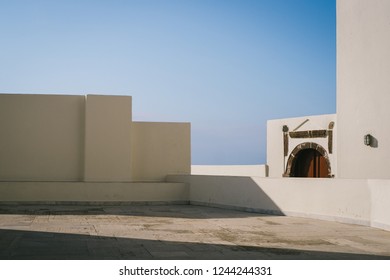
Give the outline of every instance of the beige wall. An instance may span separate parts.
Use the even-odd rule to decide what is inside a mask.
[[[82,179],[83,175],[84,121],[84,96],[34,95],[23,95],[0,94],[0,181],[17,180],[25,181],[33,180],[50,181],[77,181]]]
[[[89,202],[93,203],[104,202],[122,202],[126,203],[137,202],[165,202],[170,203],[175,202],[188,203],[189,197],[189,190],[187,185],[183,183],[156,183],[152,182],[148,183],[116,182],[0,182],[0,203],[20,202],[43,203],[56,203],[67,202],[71,203],[78,202]]]
[[[269,177],[282,177],[286,167],[288,159],[290,154],[297,145],[306,142],[313,142],[319,144],[326,150],[328,154],[332,172],[333,175],[337,176],[337,129],[338,126],[335,113],[330,115],[306,116],[294,118],[271,120],[267,121],[267,161]],[[288,153],[286,157],[284,156],[283,133],[282,129],[286,124],[291,132],[306,120],[309,120],[296,131],[327,129],[330,122],[334,122],[335,124],[333,131],[333,152],[330,154],[328,150],[328,138],[289,138]]]
[[[90,95],[84,96],[54,95],[0,94],[0,181],[76,181],[101,182],[164,181],[166,174],[190,174],[191,151],[190,146],[190,123],[168,123],[132,122],[132,101],[130,96],[116,96]]]
[[[268,177],[268,166],[264,165],[191,165],[191,175],[214,175],[235,176],[253,176]]]
[[[390,178],[388,163],[390,158],[390,131],[389,127],[390,113],[389,107],[390,101],[390,85],[389,81],[390,65],[390,0],[338,0],[337,5],[337,111],[339,123],[338,128],[338,172],[340,177],[347,178]],[[377,139],[377,147],[365,146],[363,142],[364,135],[370,133]]]
[[[315,178],[311,179],[295,178],[277,178],[243,177],[192,175],[175,175],[166,177],[169,182],[184,182],[190,185],[190,200],[192,204],[197,204],[274,214],[284,214],[290,216],[308,217],[377,227],[390,230],[390,206],[387,200],[390,194],[390,180],[382,180],[340,179],[327,179]]]
[[[191,153],[190,140],[190,123],[167,123],[145,122],[134,122],[132,129],[132,168],[133,180],[140,181],[164,181],[167,174],[190,174]]]
[[[85,143],[85,156],[84,177],[85,181],[131,181],[131,130],[132,110],[131,97],[127,96],[112,96],[88,95],[86,101],[86,122]]]

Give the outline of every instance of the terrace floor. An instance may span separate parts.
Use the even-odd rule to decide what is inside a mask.
[[[57,259],[141,259],[291,259],[390,259],[390,232],[369,227],[303,218],[266,215],[190,205],[92,206],[2,205],[0,209],[0,259],[40,259],[44,260]]]

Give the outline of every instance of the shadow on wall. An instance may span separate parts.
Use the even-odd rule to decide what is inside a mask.
[[[284,215],[282,211],[278,206],[262,189],[251,177],[216,176],[198,175],[185,176],[177,175],[167,176],[167,181],[172,182],[184,182],[190,184],[190,200],[191,204],[228,208],[230,209],[264,214],[277,215]]]
[[[374,148],[378,148],[379,147],[379,143],[377,138],[371,135],[371,141],[372,141],[370,146]]]
[[[11,230],[0,229],[0,259],[37,260],[78,260],[107,259],[111,260],[124,259],[135,259],[140,260],[155,259],[159,260],[166,259],[269,259],[284,259],[288,260],[299,259],[305,260],[324,259],[390,259],[390,257],[374,255],[316,251],[253,246],[225,245],[206,243],[184,242],[112,237],[94,236],[87,235]]]

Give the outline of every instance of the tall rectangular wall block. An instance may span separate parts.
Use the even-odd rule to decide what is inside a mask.
[[[86,100],[85,133],[85,153],[84,176],[84,181],[110,181],[114,182],[131,180],[131,135],[132,107],[131,97],[127,96],[111,96],[87,95]]]
[[[134,180],[143,181],[164,181],[167,174],[190,174],[191,170],[191,158],[190,135],[190,123],[167,123],[145,122],[134,122],[132,133],[132,157],[133,161],[132,166]]]
[[[389,81],[390,65],[390,0],[343,0],[337,2],[337,113],[339,122],[338,129],[338,161],[339,177],[346,178],[390,178],[390,174],[388,165],[390,157],[390,131],[389,127],[390,113],[389,107],[390,101],[390,85]],[[370,145],[365,145],[364,136],[369,134],[373,137]]]
[[[0,181],[77,181],[82,180],[83,174],[84,130],[84,104],[85,100],[83,96],[61,95],[10,94],[0,94]]]

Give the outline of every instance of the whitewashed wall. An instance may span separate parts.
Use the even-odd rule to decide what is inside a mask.
[[[268,177],[268,165],[191,165],[191,175],[214,175],[235,176],[253,176]]]
[[[390,178],[389,164],[390,156],[390,131],[389,127],[390,115],[389,105],[390,101],[390,85],[389,81],[390,65],[390,0],[338,0],[337,5],[337,103],[338,125],[338,176],[344,178]],[[373,146],[365,146],[363,139],[365,134],[371,134],[376,138]]]
[[[271,214],[283,214],[289,216],[307,217],[376,227],[390,230],[390,206],[388,199],[390,192],[390,180],[341,179],[313,178],[309,179],[301,178],[275,178],[218,176],[192,175],[173,175],[166,178],[171,182],[183,182],[189,184],[190,188],[189,198],[192,204],[204,205]]]
[[[337,119],[335,114],[328,114],[330,115],[306,116],[301,117],[272,120],[267,121],[267,163],[269,170],[269,177],[282,177],[285,171],[288,159],[290,154],[297,145],[306,142],[313,142],[319,144],[327,151],[333,175],[337,176]],[[291,132],[303,123],[303,125],[297,129],[297,131],[314,130],[328,129],[329,123],[334,121],[333,136],[333,149],[332,153],[329,153],[328,146],[328,138],[289,138],[288,155],[284,156],[283,132],[282,130],[284,125],[287,125]]]

